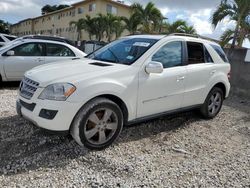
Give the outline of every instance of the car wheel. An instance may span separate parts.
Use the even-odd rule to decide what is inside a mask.
[[[97,98],[87,103],[80,111],[79,111],[74,120],[72,126],[71,130],[71,134],[78,144],[83,145],[88,148],[98,150],[103,149],[111,145],[119,135],[123,127],[123,114],[121,110],[117,104],[105,98]]]
[[[209,93],[204,103],[201,108],[201,114],[207,119],[211,119],[215,117],[220,111],[223,103],[224,98],[223,96],[223,92],[220,88],[216,87],[214,87]]]

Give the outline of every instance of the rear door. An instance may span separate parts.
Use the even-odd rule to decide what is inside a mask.
[[[206,88],[208,83],[211,76],[213,76],[213,71],[214,65],[213,60],[210,55],[203,43],[193,42],[188,42],[187,40],[186,45],[186,50],[187,54],[186,65],[187,72],[185,93],[183,103],[183,107],[193,106],[194,105],[203,103],[207,93]]]
[[[57,62],[58,61],[63,61],[75,58],[76,57],[74,53],[71,49],[66,46],[61,44],[51,43],[46,43],[46,52],[45,63]]]
[[[27,43],[21,44],[7,51],[14,51],[14,55],[12,56],[7,56],[7,53],[5,52],[2,57],[4,66],[5,74],[7,78],[8,81],[17,81],[22,79],[24,75],[25,72],[33,68],[34,67],[44,64],[44,55],[45,45],[42,43],[34,42],[31,42]]]

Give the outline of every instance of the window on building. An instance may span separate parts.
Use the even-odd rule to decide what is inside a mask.
[[[168,68],[182,65],[182,42],[180,41],[173,41],[175,42],[170,42],[165,45],[161,48],[153,55],[152,60],[152,61],[156,61],[162,63],[162,64],[164,68]]]
[[[78,14],[82,14],[84,11],[83,7],[79,7],[78,10]]]
[[[112,14],[117,14],[117,8],[109,4],[107,4],[106,9],[107,13]]]
[[[89,5],[89,12],[95,11],[96,9],[96,4],[94,3],[90,4]]]

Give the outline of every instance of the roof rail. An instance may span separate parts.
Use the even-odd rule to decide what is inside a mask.
[[[190,37],[201,38],[200,35],[196,34],[192,34],[182,33],[172,33],[167,36],[186,36]]]
[[[206,40],[209,40],[215,42],[219,42],[219,40],[214,39],[207,37],[196,34],[192,34],[182,33],[173,33],[166,36],[184,36],[198,38]]]

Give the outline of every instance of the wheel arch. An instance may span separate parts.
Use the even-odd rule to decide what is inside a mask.
[[[121,98],[116,96],[117,95],[109,94],[105,94],[101,95],[94,97],[97,98],[101,97],[106,98],[110,100],[115,103],[120,107],[123,114],[124,119],[124,123],[125,125],[128,121],[128,109],[125,103]]]
[[[226,87],[224,83],[220,82],[218,83],[217,83],[212,87],[210,91],[215,87],[217,87],[221,89],[222,89],[223,93],[223,97],[226,98]]]
[[[71,128],[75,118],[80,110],[85,107],[85,105],[92,101],[93,100],[97,98],[104,98],[108,99],[117,104],[120,108],[123,114],[124,120],[124,124],[127,124],[128,120],[129,112],[127,106],[123,100],[119,97],[115,95],[111,94],[101,94],[91,98],[84,103],[79,109],[75,115],[76,116],[72,119],[71,126],[70,126]]]

